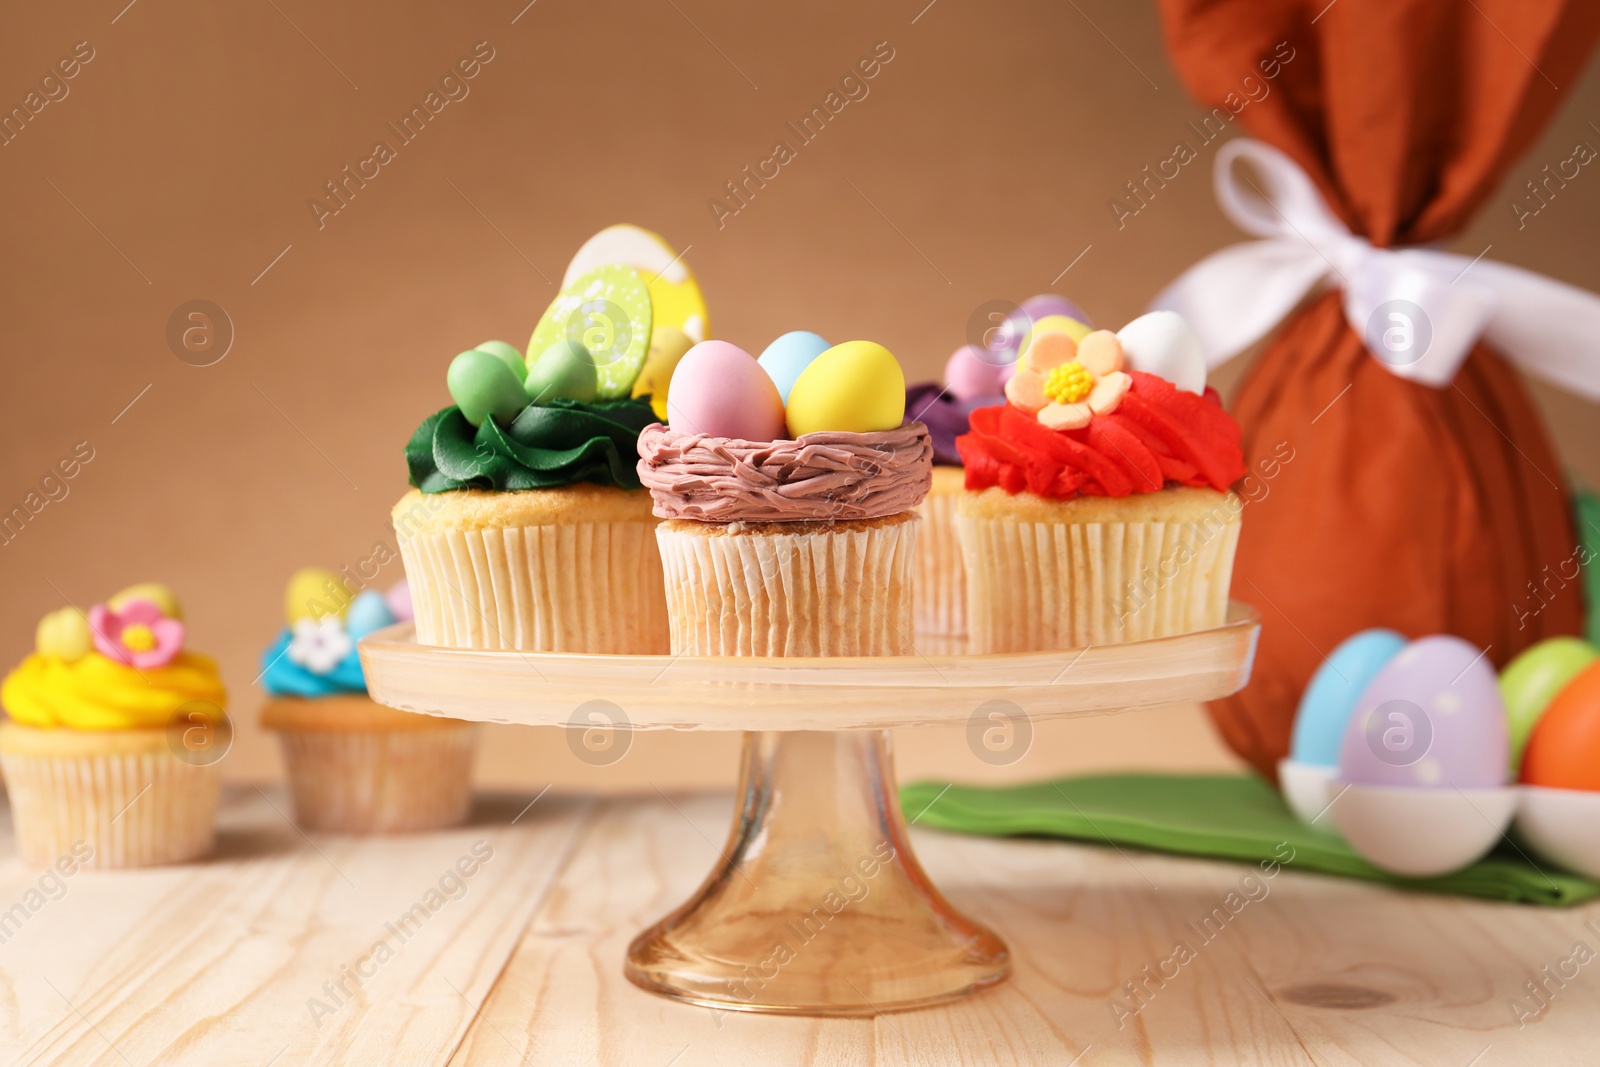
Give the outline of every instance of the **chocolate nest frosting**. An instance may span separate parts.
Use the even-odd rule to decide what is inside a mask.
[[[645,428],[639,436],[639,477],[652,494],[656,516],[722,523],[876,519],[908,511],[921,502],[931,486],[933,449],[928,429],[917,421],[892,430],[868,433],[822,432],[803,435],[795,440],[755,442],[674,431],[658,423]]]

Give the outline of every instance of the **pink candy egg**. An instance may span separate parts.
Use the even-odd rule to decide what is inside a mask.
[[[945,384],[950,394],[959,400],[972,400],[1002,395],[1005,381],[1014,370],[1014,363],[995,363],[996,354],[974,345],[967,345],[956,350],[946,363],[944,374]]]
[[[414,618],[414,612],[412,599],[408,581],[402,578],[387,590],[384,594],[385,602],[397,621],[408,621]]]
[[[698,343],[684,355],[672,374],[667,403],[669,428],[679,432],[759,442],[783,439],[786,435],[785,408],[776,384],[753,356],[733,344],[718,339]]]

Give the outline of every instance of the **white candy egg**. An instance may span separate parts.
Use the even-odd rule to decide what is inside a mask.
[[[1206,364],[1203,349],[1193,330],[1181,316],[1172,311],[1156,311],[1136,318],[1118,331],[1117,336],[1122,346],[1130,369],[1156,375],[1169,381],[1182,390],[1202,395],[1206,385]]]

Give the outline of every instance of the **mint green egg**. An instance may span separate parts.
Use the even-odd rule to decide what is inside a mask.
[[[522,355],[515,346],[503,341],[495,340],[489,340],[474,347],[479,351],[487,352],[502,360],[519,381],[525,379],[527,372],[527,368]]]
[[[581,343],[569,340],[558,340],[543,350],[535,360],[523,384],[527,399],[539,404],[558,398],[566,398],[587,403],[596,400],[598,384],[598,373],[593,358]]]
[[[460,353],[452,361],[447,373],[447,387],[457,406],[472,425],[479,426],[491,415],[502,421],[511,421],[529,402],[521,384],[501,358],[488,352],[474,349]]]
[[[578,277],[555,297],[535,327],[526,351],[544,353],[556,342],[564,340],[578,343],[588,351],[597,376],[597,399],[628,398],[648,355],[653,325],[653,307],[646,280],[633,268],[616,264],[598,267]]]

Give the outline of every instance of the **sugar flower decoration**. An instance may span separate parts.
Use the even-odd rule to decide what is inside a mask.
[[[1095,416],[1113,414],[1133,381],[1124,370],[1127,360],[1115,333],[1095,330],[1079,343],[1063,332],[1038,333],[1018,361],[1016,371],[1006,383],[1004,391],[1011,404],[1036,417],[1040,424],[1054,431],[1087,428]]]
[[[319,621],[301,617],[292,624],[290,641],[286,653],[289,660],[314,674],[323,675],[333,672],[354,648],[354,642],[346,632],[340,619],[334,615],[326,615]]]
[[[185,623],[166,615],[153,601],[138,598],[124,601],[115,609],[105,604],[96,604],[88,612],[88,624],[94,648],[108,659],[139,669],[152,669],[168,665],[181,652],[185,635]]]

